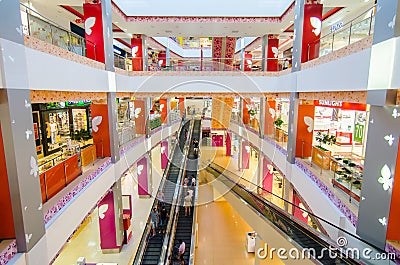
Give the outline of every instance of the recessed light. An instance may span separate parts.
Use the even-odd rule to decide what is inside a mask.
[[[288,22],[291,23],[291,24],[295,22],[292,20]]]
[[[118,24],[120,23],[117,21],[113,23]]]

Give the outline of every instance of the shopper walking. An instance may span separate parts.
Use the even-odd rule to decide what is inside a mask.
[[[169,216],[167,211],[165,207],[166,206],[163,206],[160,212],[160,233],[164,234],[166,230],[166,227]]]

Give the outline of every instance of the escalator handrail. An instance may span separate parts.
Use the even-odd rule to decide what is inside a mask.
[[[199,174],[197,174],[195,189],[194,193],[193,214],[192,230],[191,243],[189,255],[189,265],[193,265],[194,264],[195,252],[196,246],[195,248],[196,243],[197,223],[197,213],[198,215],[196,204],[197,206],[198,200],[198,192],[199,178]],[[200,119],[199,136],[198,142],[199,142],[197,158],[200,158],[201,154],[201,148],[200,148],[202,140],[202,135],[201,131],[202,127],[202,119]],[[198,162],[199,160],[197,162],[197,172],[199,172],[200,168],[200,163]]]
[[[309,233],[311,233],[314,237],[324,240],[324,241],[320,243],[327,244],[325,247],[334,246],[337,248],[337,242],[333,242],[330,238],[328,238],[324,235],[314,230],[312,230],[295,217],[291,215],[274,204],[268,201],[264,198],[247,190],[243,185],[234,181],[228,176],[219,170],[214,168],[210,165],[206,168],[210,168],[224,176],[236,186],[237,186],[241,189],[249,194],[254,198],[258,200],[263,202],[271,208],[281,216],[285,218],[290,220],[297,226],[299,226]],[[367,245],[375,250],[375,251],[383,253],[387,253],[387,252],[373,245],[358,237],[357,237],[345,230],[344,230],[328,221],[323,219],[322,220],[333,227],[357,240]],[[241,180],[245,180],[258,188],[263,190],[267,192],[266,190],[251,182],[238,176]],[[303,210],[303,209],[283,199],[285,202],[289,203],[293,206]],[[215,166],[222,168],[222,167],[214,163],[211,163]],[[233,175],[234,173],[228,170],[226,171],[231,172]],[[314,241],[314,242],[318,243],[315,239]]]
[[[151,220],[150,215],[147,220],[145,228],[138,246],[136,252],[136,253],[133,264],[137,264],[142,261],[143,256],[147,247],[148,240],[148,236],[151,231],[151,225],[150,227]],[[176,144],[173,148],[169,158],[167,166],[163,173],[161,182],[159,188],[157,192],[164,190],[164,188],[166,180],[166,176],[168,176],[170,170],[171,162],[175,154]],[[185,121],[181,122],[179,127],[177,131],[178,139],[177,139],[179,142],[179,136],[183,127],[184,122]],[[159,198],[155,197],[153,204],[151,208],[152,210],[157,204],[158,206],[158,199]]]
[[[306,209],[304,209],[285,199],[279,196],[248,180],[239,176],[238,176],[233,172],[227,169],[224,169],[224,174],[227,170],[230,174],[234,175],[244,181],[254,186],[258,189],[268,193],[275,197],[292,206],[293,207],[298,209],[304,212],[320,221],[321,221],[353,238],[379,251],[384,252],[386,251],[381,249],[380,248],[349,232],[327,220],[318,216],[311,212]],[[287,212],[283,210],[279,207],[272,203],[266,200],[265,198],[261,197],[257,194],[257,196],[258,196],[272,207],[273,207],[278,211],[282,212],[284,214],[288,214]],[[289,215],[289,217],[295,220],[299,220],[297,218],[291,215]],[[317,232],[314,230],[310,230],[308,226],[304,227],[311,232]],[[212,163],[212,165],[222,168],[224,168],[215,163]],[[238,183],[238,184],[242,186],[242,185]],[[325,235],[322,236],[326,237]]]
[[[242,191],[246,192],[251,197],[266,205],[275,213],[280,217],[286,220],[286,222],[290,221],[291,225],[298,228],[300,227],[299,231],[300,230],[305,232],[304,235],[314,242],[319,246],[324,248],[328,248],[333,245],[337,249],[332,251],[340,254],[339,249],[333,242],[329,243],[319,239],[323,239],[315,233],[310,231],[306,228],[298,221],[294,220],[294,218],[286,213],[284,214],[280,211],[272,204],[272,205],[267,201],[264,200],[264,198],[257,196],[251,192],[246,189],[243,185],[236,183],[228,177],[216,169],[208,165],[207,170],[211,169],[223,176],[229,181],[233,182],[233,186],[230,190],[236,194],[247,204],[258,213],[260,217],[263,217],[274,225],[276,229],[284,233],[286,236],[291,237],[291,235],[286,231],[279,226],[274,222],[269,219],[266,215],[261,213],[259,209],[255,206],[242,195],[233,189],[237,187]],[[339,254],[336,258],[343,260],[347,264],[359,264],[359,263],[349,258],[344,260]],[[292,240],[301,248],[303,248],[300,243],[295,240]]]
[[[163,243],[162,251],[160,257],[158,265],[160,265],[168,263],[170,254],[169,250],[172,249],[175,236],[175,232],[177,216],[179,212],[179,205],[178,201],[181,196],[181,192],[182,188],[181,183],[183,180],[182,176],[184,171],[186,173],[187,156],[190,148],[185,148],[184,153],[184,157],[179,176],[178,177],[176,188],[174,193],[174,197],[173,201],[171,205],[170,213],[170,218],[169,218]],[[191,139],[193,131],[193,122],[191,121],[190,127],[189,131],[190,133],[187,138],[184,147],[191,143]]]

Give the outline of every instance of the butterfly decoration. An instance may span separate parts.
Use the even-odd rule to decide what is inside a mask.
[[[31,105],[25,98],[25,108],[27,108],[31,107]]]
[[[102,116],[97,116],[93,118],[92,121],[92,129],[94,132],[98,132],[99,128],[98,127],[102,122]]]
[[[92,27],[94,26],[96,22],[96,18],[94,17],[90,17],[85,20],[85,32],[87,35],[91,35],[93,31],[92,32]]]
[[[386,191],[392,188],[393,183],[392,180],[392,175],[389,167],[386,164],[382,167],[381,172],[381,177],[379,177],[378,182],[382,184],[383,189]]]
[[[245,149],[248,154],[250,151],[250,146],[245,146]]]
[[[310,134],[313,130],[314,122],[313,118],[309,117],[310,116],[305,116],[304,118],[304,122],[308,127],[307,126],[307,130]]]
[[[393,108],[392,116],[394,119],[398,119],[396,118],[400,117],[400,114],[396,108],[394,110]]]
[[[25,131],[27,141],[28,140],[29,140],[30,135],[34,134],[33,133],[31,129],[30,131],[29,129]]]
[[[165,60],[159,60],[158,63],[159,66],[161,67],[164,61]]]
[[[277,58],[278,56],[279,51],[277,47],[273,47],[271,48],[274,55],[274,58]]]
[[[301,203],[300,202],[299,207],[302,212],[302,214],[303,218],[307,218],[308,216],[308,212],[306,212],[306,210],[303,204]]]
[[[248,65],[252,65],[252,60],[248,59],[246,61]]]
[[[395,139],[392,134],[388,135],[387,135],[383,138],[388,142],[389,146],[392,146],[394,142]]]
[[[313,28],[312,32],[317,36],[320,35],[322,27],[322,24],[321,20],[317,17],[310,17],[310,22]]]
[[[160,111],[161,113],[164,107],[164,104],[160,104],[160,105],[159,109],[160,107]]]
[[[272,164],[268,164],[267,167],[269,174],[273,174],[274,166],[273,168]]]
[[[275,109],[271,108],[269,108],[269,112],[271,115],[272,119],[274,119],[276,114],[276,113]]]
[[[141,108],[135,108],[134,113],[134,118],[138,118],[141,111]]]
[[[44,204],[40,203],[38,209],[39,211],[42,210],[43,205]]]
[[[99,205],[98,211],[99,217],[100,219],[104,219],[105,218],[105,214],[108,210],[109,207],[108,204],[104,204],[100,206]]]
[[[137,174],[138,176],[141,175],[142,171],[144,167],[143,165],[138,165],[137,168]]]
[[[133,46],[131,50],[133,57],[136,57],[136,53],[138,52],[138,46]]]
[[[32,156],[31,155],[30,164],[31,168],[30,173],[30,175],[34,175],[35,179],[38,175],[39,170],[38,165],[36,159]]]
[[[166,148],[164,147],[166,146],[162,146],[161,149],[161,153],[164,153]]]
[[[383,226],[387,226],[387,221],[386,217],[381,217],[383,218],[378,218],[378,220],[382,225]]]
[[[23,30],[22,26],[18,27],[17,26],[16,30],[22,37],[23,31]]]
[[[32,234],[25,234],[26,243],[29,243],[32,238]]]
[[[396,23],[396,15],[394,15],[393,19],[391,19],[393,20],[388,23],[388,27],[394,29],[394,27]]]

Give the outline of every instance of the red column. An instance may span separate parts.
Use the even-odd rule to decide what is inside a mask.
[[[226,135],[226,156],[231,156],[231,133],[227,132]]]
[[[250,114],[248,113],[250,105],[251,105],[251,100],[249,99],[243,99],[243,107],[242,120],[244,125],[246,125],[250,123]]]
[[[394,177],[394,178],[391,203],[389,216],[388,220],[387,239],[388,240],[392,240],[399,241],[400,239],[400,226],[398,225],[400,222],[400,207],[397,206],[400,204],[400,146],[399,144],[398,153],[396,167]]]
[[[83,8],[85,25],[85,29],[86,49],[87,47],[86,55],[87,57],[103,63],[105,62],[104,43],[103,32],[102,15],[101,4],[99,3],[95,4],[87,3],[83,3]]]
[[[96,147],[96,151],[97,157],[104,157],[111,156],[110,145],[109,125],[108,122],[108,108],[107,104],[92,104],[91,107],[92,124],[92,128],[93,140]]]
[[[0,178],[0,218],[1,222],[0,229],[0,239],[15,238],[14,222],[13,221],[12,209],[10,193],[8,179],[6,164],[4,151],[3,140],[0,126],[0,173],[1,171]]]
[[[322,28],[322,16],[323,4],[306,4],[304,7],[304,22],[303,27],[302,50],[302,58],[301,62],[303,63],[318,57],[319,53],[320,42],[319,40]]]
[[[252,54],[248,52],[246,52],[244,56],[244,71],[251,71],[252,67]]]
[[[182,116],[185,110],[185,106],[184,101],[185,103],[185,98],[179,98],[179,107],[181,116]]]
[[[249,169],[250,151],[250,146],[247,142],[243,141],[242,144],[242,158],[241,156],[242,162],[242,169]]]
[[[278,60],[278,56],[279,40],[276,35],[268,35],[267,52],[267,70],[268,72],[273,71],[278,71],[279,69]]]
[[[161,99],[159,100],[160,108],[160,112],[161,116],[162,124],[164,124],[168,122],[167,115],[168,117],[167,103],[167,99]]]
[[[146,134],[146,129],[145,110],[145,104],[144,100],[134,100],[135,114],[135,126],[136,134]]]
[[[139,34],[138,34],[131,39],[132,59],[132,70],[135,71],[143,71],[143,45],[142,36]]]
[[[296,157],[302,157],[304,154],[304,157],[309,157],[311,156],[313,136],[313,127],[314,119],[315,105],[305,105],[299,104],[298,115],[297,135],[296,140]],[[304,145],[302,144],[304,140]]]
[[[264,134],[267,135],[272,135],[274,132],[274,126],[273,122],[275,121],[276,117],[276,101],[274,100],[268,100],[266,103],[265,117]]]
[[[163,51],[159,53],[158,56],[158,62],[160,67],[166,67],[166,52]]]

